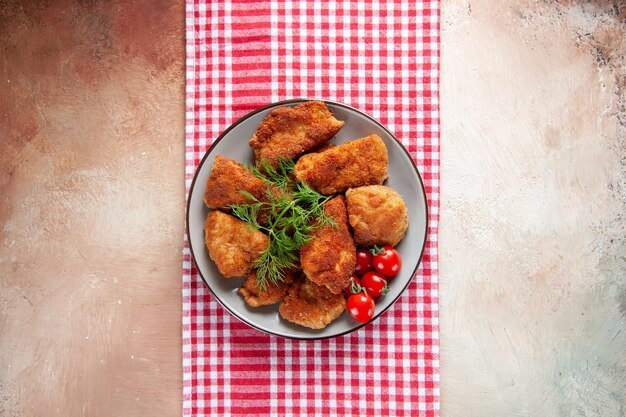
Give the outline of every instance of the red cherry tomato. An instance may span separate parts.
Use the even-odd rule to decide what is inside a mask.
[[[356,263],[355,274],[362,275],[366,272],[372,270],[372,255],[367,249],[363,248],[358,248],[356,254]]]
[[[358,321],[365,323],[369,321],[373,317],[375,309],[375,304],[373,298],[365,292],[361,292],[357,294],[352,294],[349,298],[347,302],[347,308],[352,317]]]
[[[402,262],[400,254],[391,246],[384,246],[383,248],[384,252],[373,257],[373,264],[375,269],[379,272],[387,277],[394,277],[399,273],[402,266]]]
[[[355,275],[353,274],[351,277],[350,283],[348,285],[343,291],[344,297],[347,299],[353,294],[352,289],[353,285],[355,284],[359,287],[355,287],[360,289],[360,282],[359,278]]]
[[[361,281],[361,285],[371,297],[376,298],[387,293],[389,289],[387,285],[387,281],[383,275],[375,271],[369,271],[362,277]]]

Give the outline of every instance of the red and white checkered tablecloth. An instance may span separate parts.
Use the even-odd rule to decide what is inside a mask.
[[[229,415],[254,416],[437,416],[439,408],[439,340],[437,235],[439,210],[439,62],[440,18],[439,1],[408,0],[384,1],[216,1],[186,0],[186,184],[188,190],[196,167],[211,143],[228,125],[248,112],[275,101],[303,97],[325,98],[345,103],[369,113],[395,133],[413,157],[425,183],[430,211],[428,240],[421,265],[410,287],[393,306],[375,322],[349,335],[322,341],[297,341],[266,335],[235,319],[215,301],[194,268],[185,241],[183,273],[183,362],[184,384],[183,415],[204,416]]]

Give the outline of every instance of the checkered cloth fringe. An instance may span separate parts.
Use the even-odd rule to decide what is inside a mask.
[[[188,191],[196,167],[213,140],[231,123],[253,109],[280,100],[303,97],[322,98],[346,103],[368,113],[388,127],[410,152],[424,181],[429,202],[429,234],[421,266],[408,289],[391,308],[376,321],[351,334],[327,340],[311,341],[289,340],[261,333],[231,316],[214,299],[195,270],[185,241],[183,273],[183,416],[233,415],[242,416],[437,416],[439,407],[439,339],[437,238],[439,209],[439,73],[440,1],[209,1],[188,0],[186,8],[186,183]]]

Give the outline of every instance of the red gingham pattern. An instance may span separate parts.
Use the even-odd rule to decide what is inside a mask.
[[[183,362],[184,384],[183,415],[302,416],[322,415],[437,416],[439,408],[439,339],[437,239],[439,210],[439,1],[272,1],[268,2],[188,0],[186,10],[187,62],[186,113],[186,183],[188,191],[197,164],[214,139],[235,120],[250,111],[274,101],[302,97],[326,98],[349,104],[372,115],[394,132],[411,154],[423,178],[429,202],[429,234],[421,266],[409,288],[392,307],[375,322],[349,335],[323,341],[296,341],[270,336],[251,328],[230,315],[212,297],[195,270],[185,241],[183,273]]]

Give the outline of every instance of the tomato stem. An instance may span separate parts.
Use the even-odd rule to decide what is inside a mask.
[[[375,256],[378,255],[383,254],[386,252],[384,248],[378,245],[375,245],[369,249],[370,253]]]
[[[365,292],[365,288],[358,284],[358,283],[351,279],[351,293],[353,294],[357,294],[361,292]]]
[[[382,296],[383,295],[385,295],[390,291],[390,287],[389,286],[385,284],[385,285],[381,291]]]

